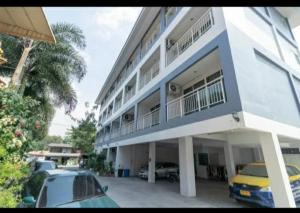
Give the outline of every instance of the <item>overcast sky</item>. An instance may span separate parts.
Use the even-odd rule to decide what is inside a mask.
[[[87,74],[83,80],[79,83],[75,82],[73,84],[77,94],[78,104],[72,115],[77,118],[83,118],[86,110],[85,106],[85,102],[89,102],[92,107],[101,88],[125,42],[142,8],[138,7],[96,7],[92,8],[86,7],[70,7],[64,8],[46,7],[44,10],[50,24],[60,22],[74,23],[81,28],[86,38],[87,47],[81,54],[85,59],[87,63]],[[49,135],[59,135],[64,136],[66,131],[73,124],[75,125],[69,117],[64,114],[64,109],[57,109],[49,131]],[[296,39],[300,45],[300,26],[295,31]]]

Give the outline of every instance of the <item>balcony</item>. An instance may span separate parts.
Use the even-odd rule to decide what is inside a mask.
[[[121,131],[121,135],[127,135],[134,132],[135,130],[134,125],[134,121],[132,121],[130,122],[122,123]]]
[[[117,109],[120,109],[122,105],[122,90],[116,98],[115,97],[114,111],[115,112],[119,110]]]
[[[125,104],[129,99],[135,95],[136,89],[136,74],[128,83],[125,87],[124,103]]]
[[[159,124],[160,122],[160,90],[158,90],[143,100],[138,104],[138,108],[137,113],[138,113],[137,128],[138,130],[142,130],[148,128],[150,128]]]
[[[156,77],[159,73],[160,69],[159,64],[160,66],[159,56],[160,58],[159,48],[149,59],[143,66],[140,71],[139,88],[140,90]]]
[[[170,44],[167,44],[166,59],[166,64],[168,65],[172,63],[177,57],[183,53],[191,46],[201,37],[213,27],[214,23],[214,19],[212,11],[212,9],[209,9],[189,28],[188,28],[182,36],[174,42],[172,41],[174,40],[169,38]]]
[[[201,111],[221,103],[225,103],[225,96],[223,82],[223,76],[198,89],[180,97],[167,103],[167,121],[177,117],[182,117],[197,111]]]
[[[143,115],[141,119],[139,119],[138,123],[138,127],[139,131],[141,129],[150,128],[159,124],[160,123],[159,118],[160,112],[160,108],[158,108],[150,112]]]
[[[219,60],[219,55],[218,48],[204,58],[200,60],[181,74],[169,82],[169,88],[167,98],[167,121],[171,120],[175,118],[181,117],[197,112],[202,111],[215,106],[226,102],[226,95],[224,87],[223,72],[220,65]]]

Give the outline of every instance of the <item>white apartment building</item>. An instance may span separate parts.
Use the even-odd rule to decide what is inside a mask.
[[[300,157],[282,155],[281,148],[300,148],[300,58],[299,49],[291,29],[300,25],[300,8],[262,7],[151,7],[143,9],[97,98],[96,103],[101,105],[97,138],[95,145],[96,150],[107,150],[107,160],[115,162],[116,168],[129,168],[133,177],[141,166],[149,164],[148,182],[155,183],[155,162],[164,161],[179,163],[180,172],[180,193],[185,196],[196,196],[195,177],[209,178],[208,166],[200,162],[204,155],[210,165],[224,166],[228,178],[236,175],[236,166],[263,160],[266,164],[276,207],[294,207],[295,203],[284,163],[300,163]]]

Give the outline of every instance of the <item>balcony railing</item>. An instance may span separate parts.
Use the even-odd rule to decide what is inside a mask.
[[[110,138],[110,134],[108,133],[106,133],[104,137],[104,141],[108,141]]]
[[[109,110],[111,111],[108,111],[107,115],[107,119],[110,118],[111,114],[112,116],[112,111],[114,110]]]
[[[177,117],[181,117],[187,115],[196,111],[200,111],[211,107],[221,103],[225,103],[225,95],[223,83],[223,77],[219,77],[219,78],[198,89],[193,91],[167,103],[167,120],[169,120]]]
[[[135,92],[136,88],[134,85],[130,90],[125,93],[124,98],[124,103],[126,103],[129,99],[135,95]]]
[[[171,62],[172,62],[180,55],[185,51],[202,36],[214,25],[214,20],[213,16],[212,9],[210,9],[204,13],[199,19],[196,23],[191,26],[182,36],[183,37],[179,38],[175,44],[167,50],[166,55],[166,62],[168,66]]]
[[[134,121],[133,121],[126,123],[122,123],[121,131],[121,135],[126,135],[131,133],[135,131],[134,125]]]
[[[111,137],[112,139],[117,137],[121,135],[120,134],[119,128],[113,128],[111,133]]]
[[[155,62],[151,67],[151,68],[141,75],[140,80],[139,90],[140,89],[142,88],[147,84],[154,78],[159,74],[159,61]]]
[[[121,102],[123,101],[120,100],[115,102],[114,111],[115,112],[121,107],[122,103]]]
[[[155,110],[144,115],[143,115],[141,119],[139,119],[138,124],[138,129],[142,129],[149,128],[156,125],[160,123],[159,117],[160,113],[159,114],[160,110],[159,108]]]

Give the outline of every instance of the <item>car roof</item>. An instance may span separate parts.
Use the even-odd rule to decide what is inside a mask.
[[[260,166],[266,166],[264,162],[256,162],[252,163],[247,164],[249,165]],[[298,166],[294,164],[286,164],[286,166],[289,166],[298,168]]]
[[[82,170],[77,171],[73,170],[67,170],[59,169],[55,169],[53,170],[45,170],[46,173],[50,176],[73,176],[83,174],[92,174],[91,172]]]
[[[50,160],[38,160],[35,162],[45,162],[48,163],[46,162],[51,163],[56,163],[54,161]]]

